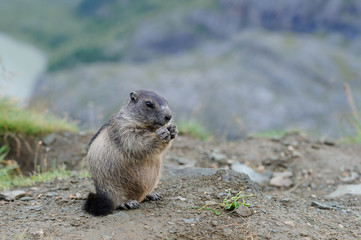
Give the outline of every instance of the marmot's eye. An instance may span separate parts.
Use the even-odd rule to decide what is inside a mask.
[[[154,108],[154,104],[152,102],[148,101],[146,101],[146,106],[150,108]]]

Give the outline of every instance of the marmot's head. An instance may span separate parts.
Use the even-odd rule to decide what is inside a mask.
[[[137,122],[147,127],[156,128],[163,126],[171,120],[172,116],[170,109],[169,109],[167,100],[164,98],[151,91],[139,90],[130,93],[129,99],[125,107],[126,113],[132,120]]]

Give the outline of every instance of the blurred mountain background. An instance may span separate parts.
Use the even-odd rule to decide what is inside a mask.
[[[356,104],[361,108],[361,0],[316,0],[312,1],[296,0],[187,0],[177,1],[143,0],[132,1],[128,0],[0,0],[0,33],[5,34],[0,36],[0,80],[10,81],[19,89],[26,90],[27,96],[22,98],[25,106],[47,110],[59,116],[77,120],[86,129],[97,129],[113,113],[117,111],[133,89],[151,89],[166,97],[178,121],[197,121],[216,135],[232,139],[242,137],[247,133],[297,128],[319,136],[338,137],[352,130],[349,120],[350,108],[343,87],[345,83],[350,85]],[[28,59],[19,70],[9,64],[12,57],[18,57],[14,64],[24,60],[23,54],[28,51],[16,46],[11,48],[9,42],[15,41],[35,47],[47,57]],[[29,68],[35,62],[42,62],[28,84],[17,75],[28,75],[23,68]],[[14,49],[8,55],[3,53],[10,49]]]

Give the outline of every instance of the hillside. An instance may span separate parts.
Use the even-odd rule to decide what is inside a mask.
[[[134,89],[151,89],[158,92],[167,98],[176,115],[176,120],[189,119],[196,119],[204,124],[208,130],[220,136],[226,135],[230,138],[237,138],[248,132],[264,131],[270,129],[279,130],[297,128],[312,131],[315,135],[338,137],[344,135],[348,128],[350,112],[343,86],[344,82],[350,84],[357,102],[361,96],[361,74],[359,67],[361,56],[352,52],[344,47],[335,45],[320,37],[287,33],[280,34],[264,31],[245,30],[227,40],[205,42],[196,49],[142,63],[92,64],[61,72],[48,74],[40,79],[34,93],[33,104],[46,106],[59,115],[66,112],[75,119],[80,119],[83,126],[94,128],[101,125],[105,118],[117,111],[122,102],[126,100],[128,93]]]

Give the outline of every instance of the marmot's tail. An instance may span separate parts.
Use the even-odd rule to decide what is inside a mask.
[[[111,199],[105,195],[104,194],[94,193],[89,193],[88,198],[85,203],[83,209],[89,213],[95,216],[107,215],[111,213],[114,209],[114,205]]]

